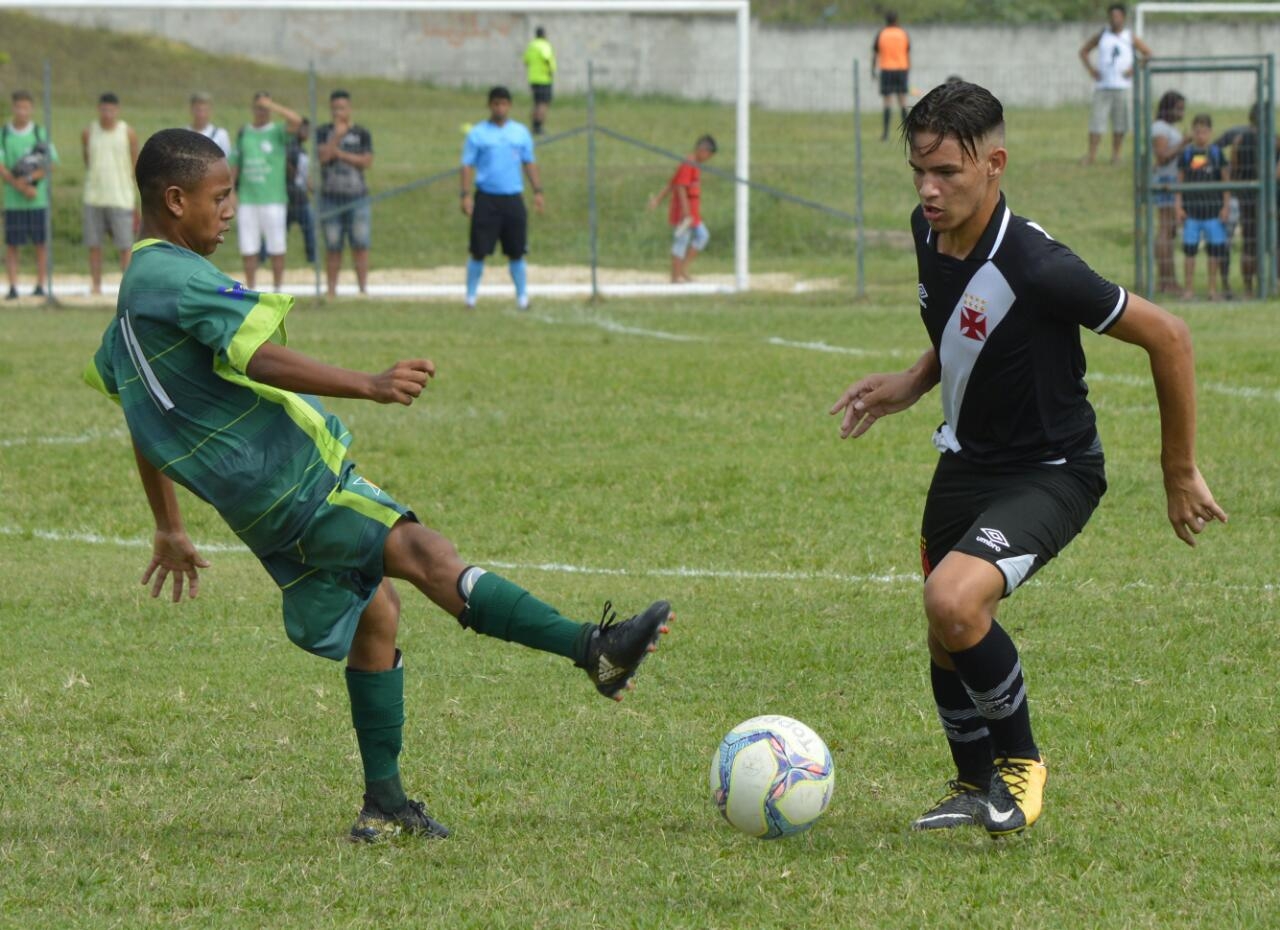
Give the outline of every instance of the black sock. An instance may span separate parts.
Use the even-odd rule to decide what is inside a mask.
[[[937,710],[956,767],[958,780],[984,789],[989,782],[993,771],[991,742],[987,722],[976,709],[958,674],[931,662],[931,684]]]
[[[1040,758],[1039,753],[1032,735],[1025,684],[1017,651],[1010,637],[993,618],[989,632],[976,646],[949,654],[974,705],[985,720],[990,731],[992,747],[997,758]]]
[[[885,107],[883,111],[883,125],[882,138],[886,139],[888,138],[891,116],[891,110],[889,107]]]

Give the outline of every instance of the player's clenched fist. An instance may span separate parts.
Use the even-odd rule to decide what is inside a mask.
[[[401,360],[385,371],[373,377],[374,384],[373,399],[380,403],[397,403],[408,405],[421,394],[429,379],[434,377],[435,371],[434,363],[427,359]]]

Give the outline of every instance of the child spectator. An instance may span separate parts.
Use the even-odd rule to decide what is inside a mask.
[[[1210,300],[1217,300],[1217,282],[1228,245],[1224,224],[1229,214],[1229,190],[1198,192],[1194,191],[1178,192],[1175,197],[1178,218],[1184,222],[1183,241],[1185,261],[1184,299],[1194,298],[1194,277],[1195,259],[1202,234],[1207,243],[1208,295]],[[1192,141],[1179,158],[1178,179],[1180,183],[1203,183],[1224,181],[1230,176],[1226,161],[1220,147],[1212,143],[1212,120],[1208,114],[1198,114],[1192,121]]]
[[[680,166],[664,189],[650,199],[649,209],[654,209],[670,194],[669,222],[673,228],[671,279],[673,283],[689,282],[688,266],[699,253],[705,249],[710,237],[709,232],[702,220],[700,208],[700,165],[709,160],[717,151],[717,144],[711,135],[703,135],[697,140],[694,151]]]

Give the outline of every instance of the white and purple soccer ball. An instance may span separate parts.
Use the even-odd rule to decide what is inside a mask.
[[[786,716],[767,715],[750,718],[729,731],[714,754],[710,769],[710,787],[714,803],[729,823],[744,833],[763,839],[775,839],[807,830],[827,808],[835,783],[835,771],[830,751],[822,739],[806,724]]]

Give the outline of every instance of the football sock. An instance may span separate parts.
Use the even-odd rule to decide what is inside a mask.
[[[534,134],[539,134],[542,132],[543,122],[534,119],[533,124],[533,130]]]
[[[459,579],[459,591],[469,582],[470,588],[460,623],[479,633],[566,657],[579,664],[585,661],[586,647],[595,624],[574,622],[565,618],[554,608],[539,600],[520,587],[491,572],[484,572],[478,576],[471,575],[476,569],[468,568]]]
[[[510,261],[509,266],[510,275],[515,286],[517,298],[522,301],[527,298],[527,266],[524,258],[514,260]]]
[[[997,757],[1040,758],[1032,735],[1025,683],[1017,651],[1010,637],[993,618],[989,632],[979,643],[968,649],[949,654],[974,705],[985,720],[990,731],[993,750]]]
[[[984,787],[989,783],[992,772],[992,758],[990,736],[986,719],[976,709],[958,674],[931,662],[930,666],[931,684],[938,715],[955,763],[959,780],[978,787]]]
[[[466,290],[466,294],[468,302],[474,302],[477,294],[479,284],[484,268],[484,262],[473,257],[468,260],[466,271],[467,277]]]
[[[891,117],[891,110],[888,106],[883,109],[883,124],[882,139],[887,139],[888,137]]]
[[[395,667],[388,671],[370,672],[347,668],[345,672],[353,720],[364,771],[366,796],[385,812],[395,812],[406,804],[406,796],[400,781],[398,758],[401,751],[404,719],[404,669],[401,653],[397,650]]]

